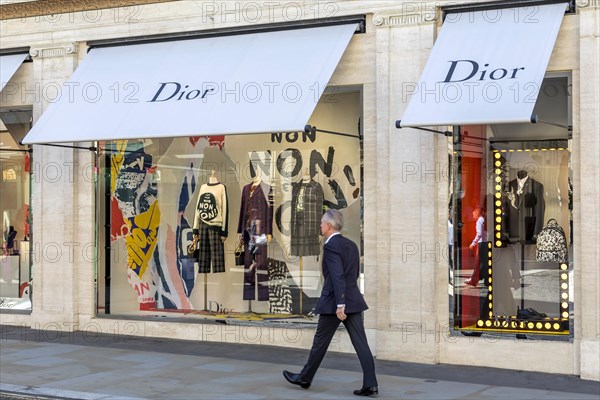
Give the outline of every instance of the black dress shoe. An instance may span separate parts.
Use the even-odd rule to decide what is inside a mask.
[[[311,384],[310,382],[301,380],[300,376],[301,375],[292,373],[284,369],[283,374],[284,378],[290,383],[297,385],[305,389],[309,388]]]
[[[368,396],[377,395],[378,393],[378,387],[376,386],[372,386],[374,387],[370,387],[362,388],[358,390],[354,390],[353,394],[359,396]]]

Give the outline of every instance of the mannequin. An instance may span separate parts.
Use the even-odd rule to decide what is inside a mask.
[[[13,228],[15,227],[11,225],[10,227],[9,225],[9,231],[7,232],[6,239],[6,252],[9,254],[14,254],[16,249],[15,248],[15,240],[17,235],[17,231]]]
[[[531,178],[526,171],[521,170],[517,172],[517,178],[509,182],[506,195],[507,201],[505,208],[507,211],[504,223],[506,236],[512,241],[522,241],[531,243],[535,242],[537,235],[543,227],[545,207],[544,196],[544,186],[539,182]]]
[[[306,168],[302,177],[302,182],[305,183],[309,183],[311,181],[311,177],[308,168]]]
[[[319,256],[321,249],[320,237],[321,233],[320,226],[320,222],[323,212],[324,194],[321,185],[311,178],[309,169],[306,168],[301,180],[292,186],[291,225],[290,250],[290,255],[295,256],[299,256],[299,313],[304,314],[303,303],[303,256]]]
[[[208,183],[211,184],[215,184],[219,183],[219,180],[217,176],[216,177],[216,172],[215,170],[211,170],[211,175],[209,176]]]
[[[267,245],[272,236],[273,206],[273,195],[271,186],[261,180],[260,176],[256,175],[251,183],[243,187],[238,226],[238,233],[241,241],[245,246],[243,300],[269,301],[268,282],[268,274]],[[266,235],[266,243],[262,243],[259,236]]]
[[[251,186],[252,189],[254,189],[259,185],[262,183],[262,179],[260,175],[257,174],[253,179]],[[267,242],[270,243],[272,239],[272,234],[267,234]],[[243,238],[241,233],[239,233],[238,236],[238,237],[241,242]],[[259,225],[260,227],[260,223],[259,221]]]
[[[509,262],[510,275],[502,273],[502,278],[508,287],[520,288],[520,306],[524,309],[525,301],[525,286],[521,281],[525,267],[525,258],[532,244],[536,243],[537,235],[543,227],[545,207],[544,194],[544,185],[530,177],[526,170],[519,170],[515,179],[509,182],[504,197],[502,229],[504,236],[508,239],[509,247],[513,254],[513,260],[520,260],[520,262]],[[508,308],[512,303],[512,292],[508,290],[500,297]],[[515,312],[510,307],[510,312]],[[500,270],[496,267],[495,271]]]
[[[292,189],[291,224],[291,240],[290,255],[295,256],[318,256],[321,250],[319,241],[320,235],[320,221],[323,214],[324,194],[321,185],[310,177],[308,169],[307,169],[301,181],[293,184]]]
[[[208,179],[208,183],[201,186],[196,207],[193,230],[195,242],[199,241],[201,245],[199,255],[199,272],[204,273],[210,272],[212,267],[212,272],[216,273],[225,272],[224,251],[224,242],[228,235],[228,200],[226,187],[218,179],[216,175],[216,171],[212,170],[212,174]]]

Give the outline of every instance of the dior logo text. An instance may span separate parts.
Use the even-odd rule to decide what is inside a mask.
[[[184,100],[204,99],[208,93],[214,91],[214,88],[185,90],[190,86],[185,84],[182,91],[182,84],[175,82],[162,82],[154,96],[149,102],[162,102],[174,99],[175,101]]]
[[[488,69],[480,69],[480,65],[476,61],[470,60],[457,60],[448,62],[451,64],[443,83],[458,82],[463,82],[474,78],[474,80],[483,81],[488,80],[513,79],[517,78],[517,74],[520,70],[524,70],[526,67],[504,68],[495,68],[488,73]],[[485,67],[489,67],[488,62],[482,66]]]

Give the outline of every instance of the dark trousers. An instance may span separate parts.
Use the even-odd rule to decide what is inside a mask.
[[[310,352],[308,360],[300,374],[301,379],[308,382],[312,381],[325,355],[331,341],[339,325],[340,321],[335,314],[322,314],[319,318],[317,329]],[[350,337],[352,343],[360,361],[363,372],[363,387],[369,387],[378,386],[376,377],[373,357],[368,344],[365,332],[361,313],[347,314],[347,318],[343,322]]]
[[[488,242],[483,242],[478,243],[478,250],[476,260],[476,266],[471,277],[471,280],[476,283],[481,279],[487,279],[489,275],[488,272],[489,267],[488,262],[489,259],[488,254]],[[487,285],[487,281],[483,283]]]

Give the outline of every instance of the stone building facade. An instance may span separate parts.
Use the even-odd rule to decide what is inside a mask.
[[[187,32],[240,30],[252,26],[298,24],[354,16],[364,17],[364,33],[354,33],[328,84],[342,109],[330,111],[322,96],[312,125],[328,129],[326,123],[346,114],[359,115],[361,145],[332,144],[359,157],[352,171],[362,185],[351,219],[356,241],[362,246],[364,274],[361,279],[369,309],[364,316],[369,338],[377,359],[481,366],[578,375],[585,379],[600,380],[600,308],[598,301],[600,289],[599,254],[600,230],[600,9],[597,0],[582,0],[574,3],[574,12],[565,14],[546,71],[546,78],[562,74],[568,78],[569,123],[572,127],[568,139],[570,181],[572,185],[572,241],[567,271],[569,324],[563,335],[470,329],[458,325],[459,271],[454,260],[449,284],[448,220],[455,176],[452,137],[406,128],[399,130],[393,124],[402,116],[410,98],[405,84],[418,81],[443,23],[443,4],[428,1],[416,3],[363,1],[293,2],[119,1],[98,3],[49,1],[7,2],[1,5],[1,54],[25,48],[29,57],[16,71],[1,94],[0,111],[29,110],[34,126],[64,91],[64,85],[88,55],[89,44],[159,35],[158,41]],[[30,310],[1,310],[1,324],[26,326],[49,331],[87,330],[97,332],[209,341],[257,343],[266,345],[310,347],[314,331],[309,308],[298,311],[307,318],[278,323],[271,320],[233,319],[233,323],[215,324],[211,319],[157,318],[158,310],[149,313],[105,312],[106,291],[97,289],[107,282],[102,274],[102,219],[98,207],[103,187],[103,153],[86,150],[97,142],[72,142],[83,149],[32,144],[31,161],[31,264]],[[318,260],[304,260],[305,271],[313,271],[312,292],[318,291]],[[351,345],[344,332],[338,333],[331,350],[351,351]],[[227,261],[232,260],[237,221],[230,223]],[[333,124],[339,131],[355,133],[356,119],[348,123]],[[288,262],[291,280],[297,284],[296,260]],[[294,62],[319,63],[308,55],[300,53]],[[270,314],[269,309],[257,304],[253,310],[260,314]],[[300,293],[300,301],[309,302],[315,293]],[[134,302],[131,292],[121,294]],[[475,331],[482,336],[464,336]],[[115,288],[111,296],[122,296]]]

